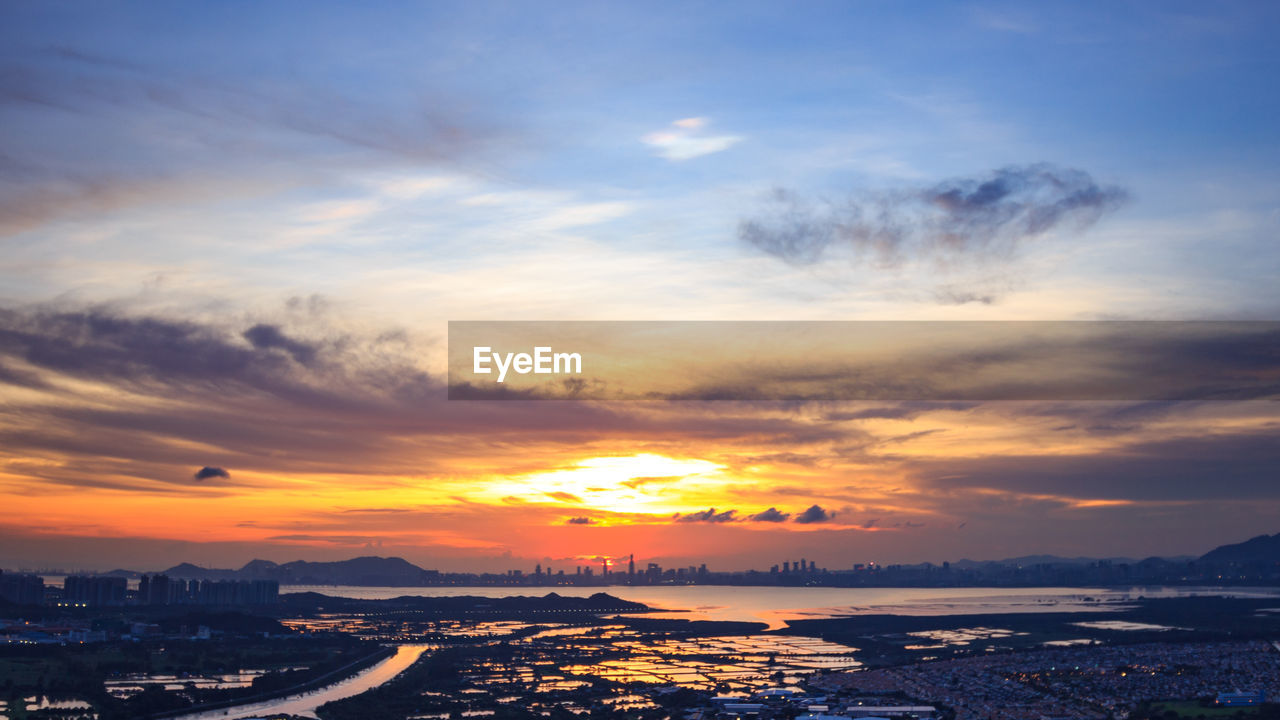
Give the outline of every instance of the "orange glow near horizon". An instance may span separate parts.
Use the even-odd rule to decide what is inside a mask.
[[[954,490],[919,480],[923,472],[947,481],[951,465],[1022,457],[1052,464],[1125,449],[1125,438],[1074,432],[1045,433],[1034,421],[1013,424],[1000,415],[941,409],[922,420],[887,418],[858,421],[853,429],[875,439],[856,452],[843,451],[838,441],[822,440],[778,453],[771,437],[708,443],[679,438],[642,444],[602,440],[572,453],[555,443],[513,447],[460,444],[435,457],[441,472],[418,475],[400,471],[414,462],[400,459],[364,473],[294,472],[234,467],[230,478],[180,482],[158,478],[155,467],[104,461],[94,481],[44,482],[84,470],[73,458],[52,454],[0,459],[0,484],[9,500],[0,509],[0,526],[26,537],[128,538],[269,547],[274,558],[307,553],[326,555],[391,554],[472,558],[555,558],[557,563],[599,558],[714,557],[719,553],[794,554],[785,547],[826,547],[841,553],[892,547],[872,538],[924,539],[962,529],[976,512],[1035,512],[1067,524],[1073,514],[1111,512],[1144,507],[1176,511],[1176,503],[1043,490],[975,486]],[[1241,415],[1213,421],[1227,433],[1260,422]],[[1159,430],[1178,430],[1173,421],[1160,421]],[[1212,424],[1198,419],[1198,430],[1208,433]]]

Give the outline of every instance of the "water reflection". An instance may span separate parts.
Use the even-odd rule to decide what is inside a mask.
[[[1210,595],[1230,597],[1277,597],[1278,588],[1169,587],[1164,586],[1115,589],[1058,587],[1032,588],[857,588],[687,585],[683,586],[615,586],[562,586],[478,587],[444,586],[410,587],[285,586],[281,592],[317,592],[331,596],[370,599],[386,599],[405,596],[440,597],[474,596],[501,597],[543,595],[551,591],[566,596],[586,596],[603,591],[618,598],[676,612],[651,614],[646,617],[765,622],[770,630],[781,628],[790,620],[872,614],[925,615],[1114,611],[1139,598],[1178,597]]]
[[[262,702],[230,708],[178,715],[174,720],[232,720],[260,715],[289,714],[315,718],[315,708],[325,703],[358,694],[389,681],[413,663],[432,646],[423,644],[407,644],[398,646],[394,655],[346,679],[329,686],[313,691]]]

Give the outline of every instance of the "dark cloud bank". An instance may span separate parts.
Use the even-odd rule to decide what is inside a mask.
[[[51,483],[156,492],[188,492],[193,459],[185,448],[193,444],[217,448],[222,463],[258,472],[345,472],[420,476],[440,469],[429,458],[474,454],[492,459],[492,437],[515,433],[529,442],[580,447],[602,440],[636,438],[657,442],[768,440],[802,446],[831,439],[833,430],[780,414],[764,415],[747,410],[707,413],[575,403],[555,407],[542,403],[450,403],[444,381],[417,367],[415,349],[396,333],[375,327],[366,337],[315,327],[306,336],[272,322],[206,323],[161,316],[132,314],[116,306],[0,308],[0,386],[37,392],[48,398],[4,411],[8,421],[0,430],[0,447],[24,457],[58,456],[63,462],[30,466],[31,474]],[[120,392],[108,402],[89,402],[82,388],[85,381]]]
[[[703,511],[681,514],[677,513],[673,518],[676,522],[689,523],[719,523],[752,522],[781,523],[789,520],[801,524],[823,523],[832,520],[836,515],[815,504],[793,517],[792,513],[782,512],[773,507],[759,513],[743,516],[734,509],[719,511],[713,508]]]

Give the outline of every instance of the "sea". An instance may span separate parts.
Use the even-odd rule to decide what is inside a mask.
[[[586,587],[582,586],[526,586],[508,587],[486,586],[369,587],[338,585],[282,585],[280,593],[315,592],[331,596],[365,599],[385,599],[406,596],[439,597],[464,596],[503,597],[541,595],[553,592],[565,596],[587,596],[602,592],[624,600],[638,602],[662,611],[647,616],[703,620],[765,622],[771,630],[785,626],[788,620],[875,614],[914,615],[947,615],[1037,612],[1082,612],[1115,610],[1139,598],[1206,596],[1249,597],[1280,597],[1280,588],[1134,586],[1121,588],[1046,587],[1042,588],[859,588],[684,585]]]

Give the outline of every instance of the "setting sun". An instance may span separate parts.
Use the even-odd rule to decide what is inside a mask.
[[[598,511],[613,514],[666,514],[697,509],[689,505],[689,500],[714,491],[730,481],[722,475],[724,466],[704,460],[675,458],[646,453],[628,456],[611,456],[587,458],[562,468],[495,480],[484,488],[485,497],[561,506],[568,512]]]

